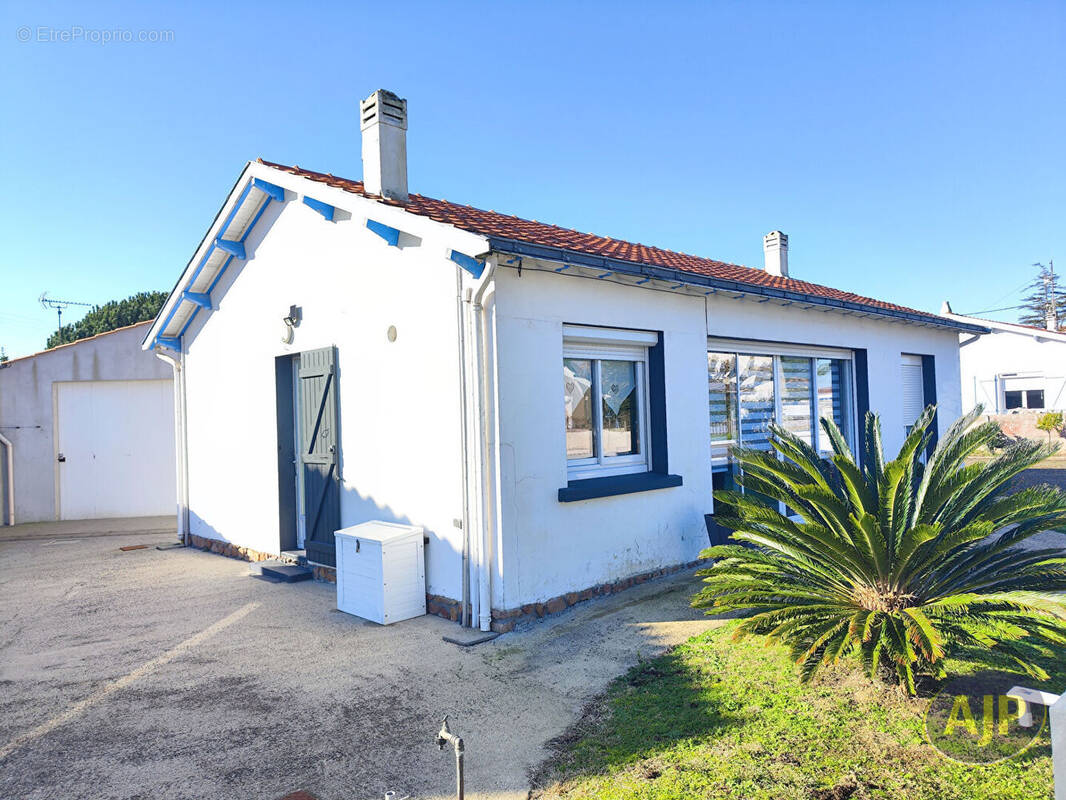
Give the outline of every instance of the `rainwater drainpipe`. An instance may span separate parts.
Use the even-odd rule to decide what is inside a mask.
[[[456,265],[458,351],[459,359],[461,427],[460,436],[460,456],[463,494],[461,526],[462,545],[461,572],[461,626],[471,627],[470,555],[471,551],[470,533],[471,527],[468,432],[469,430],[467,384],[468,367],[466,342],[467,336],[466,315],[464,311],[463,284],[463,273],[460,267]]]
[[[171,365],[173,372],[175,449],[176,455],[177,519],[179,537],[183,544],[190,545],[189,507],[188,502],[187,428],[186,422],[185,359],[184,350],[178,358],[160,349],[154,351],[157,357]]]
[[[13,443],[0,433],[0,443],[4,446],[6,453],[6,473],[7,477],[6,484],[6,500],[8,525],[14,526],[15,522],[14,492],[13,453]]]
[[[487,323],[482,302],[488,286],[492,283],[497,265],[497,256],[490,255],[484,272],[480,278],[476,289],[467,289],[466,300],[471,306],[475,331],[474,370],[474,391],[477,449],[474,460],[478,495],[478,618],[480,631],[491,631],[491,545],[490,502],[492,482],[491,476],[490,427],[492,416],[489,409],[488,350]]]

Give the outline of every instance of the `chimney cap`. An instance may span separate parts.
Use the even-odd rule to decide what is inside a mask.
[[[774,230],[764,235],[764,268],[767,273],[782,277],[789,277],[788,262],[788,235],[778,230]]]
[[[387,124],[405,130],[407,129],[407,101],[389,90],[379,89],[360,102],[360,128],[365,131],[369,127],[376,123]]]

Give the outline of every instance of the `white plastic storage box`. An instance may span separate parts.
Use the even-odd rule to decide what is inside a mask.
[[[389,624],[426,614],[424,550],[424,532],[422,527],[376,521],[372,521],[335,531],[337,604],[339,610],[382,624]]]

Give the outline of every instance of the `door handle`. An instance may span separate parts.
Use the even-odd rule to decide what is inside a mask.
[[[66,457],[63,453],[59,453],[57,456],[57,460],[58,462],[63,463],[66,461]]]

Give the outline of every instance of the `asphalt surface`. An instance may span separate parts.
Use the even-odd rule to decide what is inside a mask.
[[[275,798],[303,789],[323,800],[382,797],[387,789],[418,798],[453,797],[454,756],[438,751],[433,739],[445,714],[466,743],[468,796],[525,798],[531,769],[547,755],[544,744],[577,720],[585,703],[640,657],[653,655],[715,624],[687,607],[698,582],[690,572],[644,584],[619,595],[586,603],[547,621],[467,649],[441,639],[462,629],[432,616],[382,627],[336,611],[334,587],[321,583],[275,584],[250,576],[248,564],[191,549],[156,550],[173,535],[131,532],[68,539],[61,535],[0,542],[0,797],[39,800],[55,798]],[[120,551],[132,543],[150,548]]]

